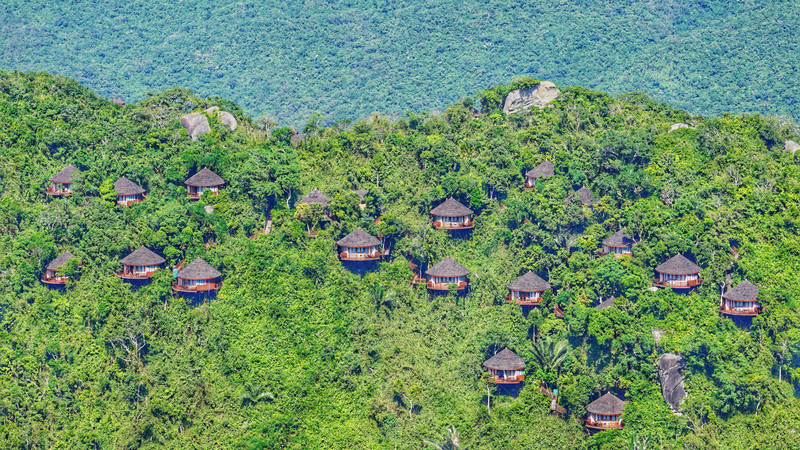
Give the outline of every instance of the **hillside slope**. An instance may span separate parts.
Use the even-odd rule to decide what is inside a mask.
[[[72,81],[51,75],[0,72],[0,440],[13,448],[231,448],[417,448],[429,441],[445,444],[450,425],[468,448],[618,448],[646,440],[671,448],[788,448],[800,445],[796,431],[800,408],[793,389],[800,376],[797,366],[800,280],[800,164],[782,145],[798,131],[764,116],[697,117],[638,95],[617,98],[582,88],[565,89],[552,106],[509,117],[491,108],[481,115],[459,102],[440,115],[414,114],[395,122],[379,117],[347,127],[316,128],[294,148],[287,128],[263,132],[231,102],[212,103],[175,89],[124,107],[115,106]],[[143,244],[166,258],[168,266],[200,256],[223,274],[223,287],[212,301],[193,306],[172,294],[172,271],[159,271],[149,285],[133,291],[115,275],[120,259]],[[335,242],[357,227],[384,237],[392,255],[364,277],[349,272],[337,259]],[[471,293],[430,297],[423,286],[412,287],[410,257],[424,268],[450,256],[471,271]],[[482,361],[507,346],[527,360],[526,385],[517,399],[498,395],[482,380]],[[746,331],[718,313],[720,286],[729,277],[734,284],[746,278],[758,285],[765,310]],[[679,251],[699,263],[705,283],[691,295],[648,290],[656,266]],[[670,412],[661,396],[655,361],[663,351],[683,355],[688,396],[678,417]],[[625,398],[624,428],[591,435],[581,426],[585,405],[609,390]],[[459,239],[429,226],[429,210],[451,196],[475,210],[475,230]],[[548,280],[555,290],[525,317],[518,305],[504,302],[507,285],[529,269]],[[233,133],[211,120],[212,131],[193,143],[178,122],[181,115],[216,105],[235,114],[240,128]],[[65,250],[77,255],[82,265],[63,290],[49,290],[38,281],[48,263]],[[205,166],[228,181],[221,194],[190,201],[182,182]],[[69,163],[81,169],[79,189],[70,197],[47,200],[47,179]],[[596,257],[600,242],[624,226],[638,241],[631,258]],[[114,206],[113,181],[123,175],[147,189],[147,200],[129,207]],[[331,220],[294,204],[314,187],[331,196]],[[556,174],[522,190],[523,173],[548,158]],[[551,416],[539,383],[558,389],[568,417]],[[560,364],[535,356],[545,342],[561,343],[567,350]],[[580,186],[590,187],[599,203],[591,210],[570,199]],[[491,105],[516,85],[489,88],[484,104]],[[260,236],[267,210],[277,229]],[[615,308],[599,311],[593,306],[615,295]],[[352,188],[369,190],[363,211]],[[652,330],[662,330],[660,346],[654,344]],[[692,127],[667,132],[676,121]],[[557,302],[565,318],[552,313]]]
[[[713,115],[725,112],[756,112],[798,117],[798,76],[800,37],[793,31],[800,26],[800,4],[791,0],[743,2],[729,0],[653,2],[608,1],[596,2],[547,0],[538,2],[500,1],[487,5],[477,1],[401,2],[348,1],[260,2],[152,1],[12,0],[0,4],[0,69],[53,72],[72,77],[104,96],[121,95],[130,102],[175,86],[188,87],[203,96],[219,96],[237,101],[249,115],[267,114],[280,123],[302,126],[317,111],[330,121],[363,118],[376,111],[396,117],[408,111],[439,110],[467,95],[522,74],[553,81],[562,86],[579,85],[619,94],[637,90],[690,112]]]

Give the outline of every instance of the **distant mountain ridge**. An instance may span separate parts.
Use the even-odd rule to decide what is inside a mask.
[[[800,39],[794,31],[800,23],[800,4],[793,2],[676,1],[672,2],[524,2],[501,0],[489,6],[474,0],[386,4],[363,0],[324,2],[235,2],[212,6],[200,0],[90,3],[85,1],[11,0],[0,6],[0,67],[4,69],[46,71],[72,77],[106,97],[119,94],[127,101],[136,101],[151,93],[177,86],[188,87],[203,96],[219,96],[237,101],[250,116],[266,115],[279,123],[301,125],[317,112],[330,121],[362,118],[375,111],[394,116],[413,111],[442,109],[462,97],[522,74],[553,81],[561,87],[579,85],[619,94],[637,90],[691,112],[714,115],[724,112],[758,112],[797,118],[800,87],[796,84]]]

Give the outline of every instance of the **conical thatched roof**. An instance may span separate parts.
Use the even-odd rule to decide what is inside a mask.
[[[177,275],[177,278],[195,280],[206,280],[216,278],[221,276],[221,273],[212,267],[201,258],[199,257],[183,268]]]
[[[126,195],[135,195],[142,194],[146,191],[141,186],[123,176],[117,180],[114,184],[114,189],[119,196]]]
[[[313,189],[313,190],[301,198],[299,202],[311,205],[312,204],[319,204],[323,208],[327,208],[329,205],[330,198],[317,189]]]
[[[55,271],[64,266],[66,262],[76,257],[70,252],[66,251],[63,253],[54,260],[47,265],[46,268],[48,270]]]
[[[490,358],[483,363],[484,366],[490,369],[501,370],[509,370],[522,369],[525,367],[526,361],[515,353],[506,347],[501,351]]]
[[[508,285],[508,289],[516,291],[531,292],[545,291],[551,288],[551,285],[540,277],[531,271],[529,271]]]
[[[71,183],[75,182],[80,174],[80,171],[75,167],[71,165],[67,165],[66,167],[51,177],[49,181],[56,183]]]
[[[431,210],[430,214],[435,216],[454,217],[467,216],[473,214],[473,211],[456,200],[452,196],[441,204]]]
[[[525,175],[530,178],[545,178],[554,175],[554,165],[549,160],[545,160],[534,168],[527,172]]]
[[[759,287],[753,284],[746,279],[733,288],[725,292],[722,297],[729,300],[748,301],[756,301],[758,298]]]
[[[631,247],[635,242],[631,236],[624,233],[624,230],[620,230],[615,233],[601,242],[603,245],[613,247]]]
[[[120,261],[122,265],[139,266],[144,266],[159,265],[165,262],[165,259],[144,246],[143,245],[125,257]]]
[[[582,186],[579,190],[575,191],[574,196],[580,201],[582,205],[587,206],[592,206],[596,205],[600,203],[599,201],[592,200],[593,193],[589,189],[584,186]]]
[[[692,274],[699,273],[701,269],[700,267],[679,253],[657,267],[655,270],[660,273],[673,274]]]
[[[609,392],[608,392],[585,407],[588,412],[596,414],[611,415],[620,415],[623,413],[623,409],[625,402]]]
[[[361,189],[356,189],[358,190],[353,190],[352,192],[358,195],[362,201],[366,198],[364,197],[369,193],[367,190]]]
[[[615,307],[614,306],[615,297],[613,296],[598,304],[595,308],[595,309],[600,310],[611,308]]]
[[[356,228],[355,230],[337,242],[337,245],[345,247],[371,247],[380,245],[380,242],[377,238],[360,228]]]
[[[431,276],[446,277],[458,277],[468,275],[470,272],[461,265],[449,257],[447,257],[426,271],[426,274]]]
[[[194,175],[186,180],[185,184],[192,186],[197,186],[201,187],[210,186],[220,186],[225,184],[225,181],[219,176],[208,168],[203,168],[198,172]]]

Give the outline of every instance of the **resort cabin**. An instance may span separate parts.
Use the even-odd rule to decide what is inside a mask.
[[[68,281],[69,277],[61,273],[60,272],[67,262],[76,257],[67,250],[46,266],[45,271],[41,279],[42,283],[53,286],[65,285]]]
[[[655,268],[657,275],[653,282],[656,287],[671,287],[677,289],[689,289],[701,285],[703,281],[699,275],[701,268],[697,265],[679,253],[662,264]]]
[[[339,248],[339,256],[342,261],[371,261],[380,259],[380,242],[377,238],[360,228],[357,228],[336,243]]]
[[[144,189],[136,183],[123,176],[114,182],[114,188],[117,195],[117,204],[127,206],[129,206],[134,203],[141,203],[144,199],[145,188]]]
[[[608,392],[585,407],[588,413],[588,415],[584,425],[588,428],[601,430],[619,428],[623,426],[621,417],[625,402],[609,392]]]
[[[594,309],[599,310],[610,309],[614,308],[614,301],[616,300],[614,296],[613,296],[603,301],[594,307],[596,308]]]
[[[300,203],[304,203],[310,206],[314,204],[319,204],[323,210],[323,211],[326,216],[330,216],[330,212],[329,208],[330,202],[330,198],[317,189],[314,189],[300,199]]]
[[[460,229],[464,230],[473,228],[473,224],[472,219],[473,211],[451,197],[430,211],[431,216],[432,214],[434,228],[440,228],[452,230],[456,230]]]
[[[581,203],[581,205],[589,208],[593,210],[593,207],[601,202],[598,200],[592,200],[593,194],[589,189],[584,186],[582,186],[579,190],[575,191],[574,195],[577,200]]]
[[[224,180],[212,171],[206,168],[204,168],[185,181],[187,188],[189,199],[198,199],[202,196],[204,192],[209,191],[216,195],[225,184],[225,180]]]
[[[525,188],[530,188],[534,187],[537,179],[542,178],[546,178],[554,175],[554,165],[549,160],[545,160],[534,168],[529,171],[525,174],[526,179],[524,184]]]
[[[357,190],[351,191],[360,197],[359,207],[363,211],[366,207],[366,196],[369,192],[366,190],[361,189]]]
[[[495,383],[500,384],[514,384],[523,382],[525,377],[525,367],[526,361],[510,350],[507,347],[484,362],[483,366],[487,368],[489,372],[492,376]]]
[[[64,168],[64,169],[52,176],[49,180],[51,185],[46,188],[46,194],[53,196],[67,196],[72,194],[72,185],[78,178],[81,172],[71,164]]]
[[[530,306],[541,304],[543,293],[551,289],[551,285],[531,271],[529,271],[507,286],[510,292],[506,297],[506,302],[515,302],[521,305]]]
[[[120,261],[123,267],[121,271],[117,271],[116,275],[126,281],[145,280],[151,278],[156,270],[160,269],[165,260],[164,258],[145,247],[141,246]]]
[[[448,291],[450,285],[456,285],[458,291],[462,291],[468,288],[469,284],[469,280],[466,276],[470,274],[468,270],[449,257],[447,257],[427,270],[426,275],[428,276],[427,289],[434,291]]]
[[[212,267],[206,262],[202,258],[198,257],[188,265],[184,267],[177,273],[176,280],[172,286],[174,291],[181,293],[193,293],[215,291],[221,287],[221,280],[220,282],[221,273]]]
[[[736,316],[756,316],[762,312],[762,308],[758,300],[758,296],[759,288],[746,279],[745,280],[723,294],[720,308],[720,312],[724,314]]]
[[[624,230],[619,230],[611,236],[602,241],[603,247],[599,252],[601,257],[609,254],[613,254],[615,258],[625,255],[631,256],[632,252],[632,247],[635,242],[631,235],[624,234]]]

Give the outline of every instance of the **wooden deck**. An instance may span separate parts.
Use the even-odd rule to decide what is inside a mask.
[[[678,289],[687,289],[702,285],[704,281],[699,278],[695,280],[685,281],[668,281],[657,279],[653,279],[653,286],[663,288],[670,287]]]
[[[595,421],[589,418],[587,418],[584,424],[588,428],[596,429],[600,430],[611,429],[622,429],[622,420],[616,421],[615,422],[609,421]]]
[[[126,272],[121,270],[116,272],[116,276],[123,279],[140,280],[148,279],[152,277],[155,271],[146,273],[145,275],[135,274],[131,272]]]
[[[175,292],[184,293],[192,293],[212,291],[220,289],[221,285],[221,282],[209,283],[204,284],[206,285],[192,286],[181,286],[176,282],[172,282],[172,288]]]
[[[447,291],[449,290],[449,286],[456,283],[433,283],[432,281],[428,281],[426,285],[427,289],[432,290]],[[462,290],[468,287],[468,283],[463,281],[456,284],[458,290]]]
[[[721,313],[728,315],[739,316],[750,316],[750,317],[759,315],[763,311],[762,307],[742,308],[729,308],[721,305],[719,309]]]
[[[471,220],[467,220],[467,221],[459,223],[446,223],[439,221],[433,221],[433,227],[438,229],[455,230],[467,230],[473,228],[473,223]]]
[[[341,252],[339,256],[342,261],[372,261],[380,259],[380,253],[376,251],[377,252],[358,254],[343,252]]]
[[[534,299],[530,299],[514,298],[509,294],[505,296],[505,301],[509,303],[514,302],[520,305],[525,306],[537,306],[541,304],[542,300],[541,296]]]
[[[72,194],[72,193],[71,189],[55,189],[51,186],[47,186],[49,187],[46,187],[46,194],[52,196],[67,196]]]

